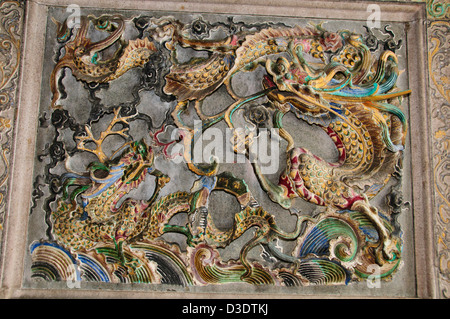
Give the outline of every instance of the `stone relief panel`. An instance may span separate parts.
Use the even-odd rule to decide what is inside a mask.
[[[41,288],[44,282],[69,288],[82,286],[93,288],[113,284],[126,290],[133,283],[144,289],[180,289],[212,291],[225,285],[232,291],[256,291],[257,287],[302,288],[312,286],[368,286],[400,279],[402,295],[414,295],[410,282],[402,279],[413,276],[411,243],[404,242],[404,232],[411,232],[408,175],[408,82],[405,61],[405,25],[395,23],[375,29],[350,21],[312,21],[295,18],[257,17],[249,15],[193,14],[96,10],[82,8],[79,15],[68,15],[65,8],[49,7],[33,194],[28,234],[29,248],[24,286]]]

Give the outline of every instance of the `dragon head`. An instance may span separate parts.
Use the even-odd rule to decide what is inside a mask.
[[[71,200],[75,200],[80,193],[82,199],[85,204],[94,198],[102,194],[106,191],[112,192],[111,196],[117,197],[117,201],[122,197],[133,189],[137,188],[145,178],[146,173],[153,173],[154,154],[151,147],[147,146],[145,142],[142,140],[129,143],[127,147],[120,156],[104,163],[100,162],[93,162],[89,165],[85,174],[81,175],[70,173],[64,174],[62,178],[63,184],[63,192],[64,198],[70,197]],[[68,186],[78,186],[69,195],[68,190]]]
[[[152,148],[146,145],[146,143],[142,140],[140,141],[136,141],[131,143],[129,147],[125,150],[119,158],[118,162],[115,166],[119,167],[123,167],[123,174],[121,180],[126,184],[130,184],[138,181],[140,182],[144,178],[145,172],[153,170],[154,154]]]

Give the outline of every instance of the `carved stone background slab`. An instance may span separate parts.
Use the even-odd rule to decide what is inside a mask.
[[[97,294],[98,288],[110,290],[105,296],[114,296],[114,291],[122,291],[134,296],[170,290],[166,296],[194,293],[242,293],[286,296],[323,295],[448,298],[448,187],[447,183],[448,137],[446,110],[448,106],[448,4],[430,0],[425,4],[380,4],[382,29],[366,29],[367,5],[335,5],[341,19],[329,14],[331,3],[306,3],[304,8],[281,6],[276,12],[256,4],[233,6],[211,3],[198,13],[193,4],[143,2],[148,11],[132,11],[143,4],[132,1],[119,8],[108,2],[93,8],[81,6],[81,16],[93,15],[88,33],[93,43],[120,29],[120,19],[94,20],[104,14],[121,14],[126,22],[122,52],[118,43],[107,51],[90,57],[90,62],[99,65],[115,52],[121,55],[132,40],[135,51],[151,48],[159,55],[153,62],[146,62],[108,80],[91,81],[66,64],[54,79],[56,90],[49,85],[54,66],[70,53],[63,27],[59,32],[52,18],[61,22],[74,10],[65,11],[71,3],[27,3],[4,0],[1,4],[3,45],[1,102],[2,175],[0,217],[7,230],[2,236],[2,286],[6,297],[33,295],[43,289],[61,296]],[[399,74],[396,86],[400,90],[412,89],[411,95],[394,103],[405,112],[409,127],[401,170],[393,169],[390,181],[368,206],[348,206],[347,211],[298,200],[289,211],[279,207],[270,191],[265,190],[250,164],[235,165],[221,164],[216,175],[195,168],[185,169],[186,163],[176,164],[165,156],[178,141],[170,140],[170,129],[181,125],[172,111],[185,107],[180,103],[187,96],[184,91],[164,87],[177,65],[194,57],[189,66],[207,62],[205,51],[214,51],[210,60],[224,52],[211,50],[207,40],[229,38],[227,45],[239,45],[238,33],[258,34],[267,29],[306,27],[309,23],[330,32],[348,30],[362,35],[362,41],[375,57],[387,49],[397,54]],[[70,237],[71,229],[80,225],[89,235],[93,224],[83,221],[98,215],[102,204],[91,210],[93,200],[77,201],[81,211],[69,201],[63,201],[65,184],[69,195],[79,199],[103,182],[89,188],[80,174],[90,163],[91,173],[102,179],[113,175],[119,156],[111,155],[124,141],[135,142],[133,150],[138,153],[141,137],[155,154],[149,176],[139,191],[130,193],[117,207],[137,207],[151,196],[157,182],[162,188],[157,198],[147,209],[154,213],[179,209],[170,232],[162,236],[156,229],[145,225],[148,234],[122,243],[115,228],[115,240],[83,241],[81,249]],[[294,143],[332,162],[336,156],[320,132],[306,122],[318,121],[297,113],[297,118],[286,115],[282,128],[294,133]],[[282,94],[288,91],[284,85],[293,79],[280,75],[276,59],[236,75],[234,91],[241,97],[261,92],[261,77],[268,73]],[[281,103],[266,92],[252,103],[245,100],[237,113],[247,126],[272,127],[273,107],[266,111],[267,103]],[[387,262],[387,255],[376,254],[376,246],[382,243],[382,230],[368,212],[373,207],[388,214],[389,239],[399,240],[401,254]],[[208,93],[203,103],[204,119],[237,102],[223,86]],[[180,21],[184,49],[178,48],[178,61],[170,60],[170,47],[164,33],[174,21]],[[351,55],[333,55],[331,38],[322,34],[322,48],[309,51],[312,58],[336,58],[345,65]],[[284,242],[277,229],[293,234],[295,223],[307,218],[293,241]],[[224,245],[217,235],[223,231],[237,231],[243,226],[243,234]],[[117,136],[101,149],[88,142],[104,142],[96,137],[102,132]],[[189,102],[190,111],[179,112],[191,128],[195,117],[194,102]],[[203,240],[201,229],[205,224],[202,198],[208,198],[208,221]],[[76,221],[57,219],[57,213],[73,211]],[[213,186],[228,193],[202,191],[217,174]],[[275,183],[287,164],[282,164],[269,180]],[[319,246],[318,230],[326,233],[326,246]],[[370,196],[379,192],[369,187],[360,192]],[[121,227],[126,224],[121,217],[112,224]],[[382,279],[371,276],[371,271],[381,271]],[[144,40],[150,33],[156,48]],[[38,54],[33,60],[33,47],[43,48]],[[315,247],[302,255],[308,242]],[[427,39],[421,21],[427,20]],[[132,162],[125,175],[134,173]],[[287,47],[286,43],[278,41],[273,44]],[[51,104],[56,91],[60,98]],[[250,247],[252,236],[259,241]],[[354,258],[345,259],[354,249]],[[159,41],[151,29],[159,31]],[[83,216],[81,205],[88,205]],[[247,255],[242,253],[246,247],[251,248]],[[10,166],[12,145],[14,162]],[[22,57],[21,74],[17,68]],[[20,73],[23,81],[16,86]],[[282,137],[281,149],[287,147]],[[174,16],[166,21],[157,18]],[[62,37],[58,44],[55,34]]]

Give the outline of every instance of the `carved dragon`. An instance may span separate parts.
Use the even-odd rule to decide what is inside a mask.
[[[365,214],[375,226],[379,234],[379,245],[376,250],[377,262],[381,264],[399,255],[395,239],[391,238],[376,208],[371,205],[364,191],[364,186],[384,185],[391,174],[403,148],[407,129],[406,119],[400,108],[385,101],[409,94],[410,90],[398,91],[395,86],[399,73],[396,54],[385,50],[376,61],[359,36],[347,31],[332,33],[323,29],[320,25],[308,28],[270,28],[251,34],[244,32],[230,36],[220,41],[193,40],[186,36],[181,24],[175,21],[167,21],[164,26],[156,28],[154,38],[166,41],[166,47],[172,50],[175,58],[177,45],[211,52],[208,58],[173,65],[166,79],[165,93],[176,95],[179,102],[172,114],[177,125],[191,132],[193,142],[196,133],[183,122],[181,115],[189,106],[189,101],[195,101],[195,110],[203,122],[203,130],[223,119],[230,128],[234,128],[232,117],[234,112],[243,105],[260,97],[267,96],[275,110],[274,126],[278,128],[282,137],[287,140],[288,170],[281,176],[279,185],[274,185],[263,175],[255,164],[255,171],[263,188],[271,199],[285,208],[290,207],[292,198],[299,197],[318,205],[341,209],[357,210]],[[293,112],[301,119],[313,124],[321,126],[334,142],[339,153],[339,160],[335,163],[326,162],[303,148],[295,147],[293,139],[283,127],[282,118],[288,112]],[[247,97],[240,97],[233,91],[232,78],[239,72],[249,72],[260,65],[264,66],[268,74],[264,80],[264,90]],[[202,101],[223,83],[235,102],[224,111],[208,117],[201,110]],[[190,159],[192,143],[188,146],[185,155],[190,169],[198,175],[214,175],[217,170],[217,162],[206,167],[195,166]],[[331,53],[332,60],[326,61],[325,52]],[[273,56],[278,56],[275,62]]]
[[[152,148],[146,145],[145,141],[138,141],[125,143],[114,152],[111,156],[107,156],[102,148],[102,144],[108,136],[117,135],[127,138],[127,126],[118,131],[113,128],[119,123],[126,126],[130,117],[121,117],[119,107],[114,112],[114,116],[110,124],[97,140],[95,139],[89,126],[85,126],[86,134],[77,138],[77,147],[80,151],[84,151],[96,154],[98,162],[92,162],[84,173],[78,173],[72,172],[64,174],[61,181],[64,195],[58,202],[58,207],[52,214],[56,237],[68,247],[76,251],[80,249],[89,249],[99,242],[113,242],[117,247],[119,254],[123,259],[122,247],[124,243],[134,239],[143,231],[150,216],[148,210],[157,197],[162,187],[169,181],[168,177],[154,167],[154,154]],[[131,198],[124,198],[130,191],[137,188],[144,180],[147,173],[156,177],[156,185],[152,196],[147,200],[135,200]],[[88,143],[94,143],[97,147],[93,149],[84,146]],[[117,152],[124,149],[123,153],[116,157]],[[69,188],[74,188],[69,193]]]
[[[109,82],[119,77],[129,70],[136,67],[142,67],[156,50],[154,44],[147,39],[124,40],[123,35],[125,24],[123,17],[119,15],[103,15],[97,18],[93,16],[80,16],[80,24],[75,36],[70,40],[71,30],[68,26],[67,21],[63,23],[53,20],[57,26],[58,30],[57,38],[59,42],[65,42],[64,49],[64,54],[58,61],[52,72],[50,79],[50,87],[53,95],[52,102],[52,107],[57,107],[57,103],[60,97],[60,93],[58,89],[58,73],[64,68],[70,68],[74,76],[79,80],[89,83],[93,82],[100,83],[104,83]],[[88,38],[89,27],[91,23],[94,25],[95,29],[101,31],[110,33],[105,39],[95,42]],[[102,58],[103,51],[116,45],[114,53],[109,57]]]
[[[63,178],[66,190],[69,186],[78,186],[71,194],[69,203],[63,199],[59,199],[57,209],[52,214],[54,225],[54,232],[58,240],[73,251],[88,250],[97,244],[113,242],[116,246],[123,263],[128,262],[124,260],[123,249],[123,244],[130,242],[140,235],[146,227],[150,218],[149,209],[157,197],[160,189],[168,182],[169,178],[153,167],[153,157],[152,150],[143,142],[133,142],[120,158],[107,163],[92,163],[89,167],[89,174],[79,175],[68,173]],[[147,173],[154,175],[157,179],[154,194],[147,200],[137,200],[130,198],[120,201],[124,196],[133,189],[137,188],[144,179]],[[76,201],[79,196],[83,204],[78,205]]]
[[[58,201],[56,210],[52,212],[53,231],[59,243],[74,252],[85,252],[106,243],[114,243],[121,263],[132,271],[139,266],[139,259],[128,260],[124,251],[124,244],[128,245],[134,242],[153,242],[168,232],[180,233],[186,236],[187,243],[192,246],[204,241],[215,247],[225,247],[255,225],[258,229],[254,236],[241,250],[240,259],[245,271],[242,275],[243,280],[251,278],[253,266],[247,259],[249,250],[262,243],[266,244],[276,238],[294,241],[299,235],[303,221],[310,219],[305,216],[298,218],[296,228],[292,233],[286,233],[276,225],[274,217],[256,204],[245,182],[226,172],[219,175],[214,190],[225,191],[235,196],[243,209],[236,213],[233,228],[224,232],[216,228],[210,216],[208,216],[208,226],[205,233],[198,233],[191,223],[184,226],[168,224],[172,217],[179,213],[193,214],[205,194],[201,190],[192,193],[184,192],[175,192],[158,199],[158,193],[170,179],[153,166],[154,154],[151,148],[142,141],[130,143],[122,154],[114,159],[91,163],[86,174],[67,173],[63,176],[64,196]],[[147,173],[156,176],[156,186],[152,196],[147,200],[123,199],[131,190],[137,188],[144,180]],[[84,138],[79,144],[80,149],[83,149]],[[75,187],[70,193],[68,187]],[[97,148],[93,153],[99,153]]]

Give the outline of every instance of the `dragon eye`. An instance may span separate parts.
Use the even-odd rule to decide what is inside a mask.
[[[102,29],[106,29],[104,28],[108,27],[109,23],[110,22],[106,19],[99,19],[98,22],[98,28]]]
[[[100,179],[105,178],[109,175],[109,173],[107,170],[99,169],[98,169],[93,172],[93,173],[95,177]]]

